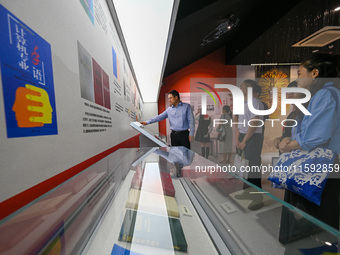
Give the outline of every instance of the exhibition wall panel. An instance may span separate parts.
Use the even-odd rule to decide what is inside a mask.
[[[102,154],[126,146],[138,146],[138,134],[129,126],[129,122],[141,119],[143,102],[114,9],[110,8],[105,0],[49,1],[30,0],[32,1],[6,0],[0,3],[0,137],[0,191],[1,211],[10,204],[3,202],[18,197],[11,204],[27,202],[40,194],[29,194],[17,197],[18,194],[23,194],[31,188],[36,187],[34,192],[40,192],[40,188],[51,189],[60,182],[82,170],[88,159],[99,160]],[[38,186],[48,180],[48,185]]]

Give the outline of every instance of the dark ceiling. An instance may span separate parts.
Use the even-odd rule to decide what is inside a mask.
[[[164,74],[165,77],[181,69],[197,60],[225,46],[225,65],[246,65],[258,63],[298,63],[310,55],[313,51],[339,53],[340,45],[340,39],[321,48],[309,47],[290,47],[295,43],[326,26],[340,26],[340,11],[333,10],[340,5],[340,0],[280,0],[276,1],[266,0],[181,0],[180,3],[169,52]]]

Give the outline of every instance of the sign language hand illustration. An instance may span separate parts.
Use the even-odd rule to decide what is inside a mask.
[[[12,109],[15,113],[18,127],[24,128],[27,127],[41,127],[45,124],[52,124],[52,114],[53,110],[51,106],[48,94],[45,90],[32,85],[26,84],[26,87],[19,87],[16,91],[15,101]]]

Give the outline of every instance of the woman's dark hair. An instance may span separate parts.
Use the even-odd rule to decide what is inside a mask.
[[[179,100],[180,98],[180,96],[178,91],[174,90],[173,90],[169,92],[170,95],[171,93],[173,97],[176,97],[177,96]]]
[[[227,113],[229,114],[232,119],[232,112],[229,105],[224,105],[222,109]]]
[[[297,87],[297,81],[292,81],[294,82],[289,83],[287,87]]]
[[[339,60],[338,62],[339,57],[337,56],[332,55],[328,54],[313,54],[311,58],[311,59],[305,61],[300,64],[310,72],[316,69],[319,71],[318,77],[316,78],[338,78],[339,76]],[[314,79],[310,88],[311,95],[312,97],[321,89],[322,89],[325,83],[325,80],[321,79]],[[336,79],[328,80],[334,82],[336,87],[340,90],[339,84],[334,80]]]

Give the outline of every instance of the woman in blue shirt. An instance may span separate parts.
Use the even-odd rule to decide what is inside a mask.
[[[308,151],[318,147],[326,147],[340,154],[340,89],[338,81],[337,61],[336,57],[328,54],[319,54],[314,56],[310,59],[300,64],[298,71],[298,87],[309,89],[311,93],[311,99],[308,104],[308,110],[312,115],[305,115],[293,134],[291,142],[279,145],[281,152],[288,152],[295,149],[300,149]],[[333,227],[339,230],[339,205],[340,181],[337,177],[338,174],[333,172],[329,176],[322,194],[320,207],[313,203],[293,192],[286,190],[284,200]],[[293,235],[298,238],[299,234],[298,231],[301,231],[301,235],[312,234],[311,229],[302,228],[294,217],[288,217],[289,211],[282,210],[282,214],[280,234],[280,240],[283,244],[289,242]],[[292,231],[293,220],[296,224],[294,234]],[[334,164],[339,164],[337,156]],[[291,236],[287,236],[289,231]]]

